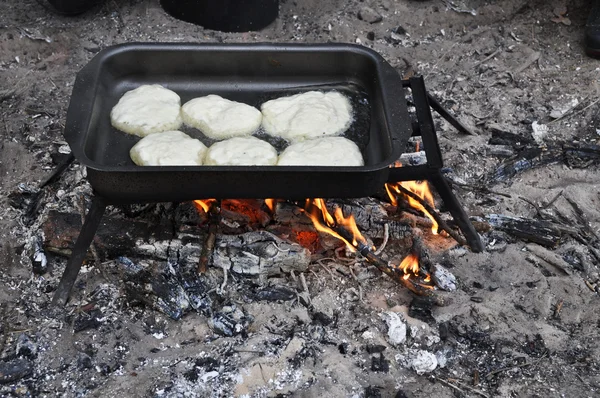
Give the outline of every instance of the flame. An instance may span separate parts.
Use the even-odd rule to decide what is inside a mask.
[[[421,198],[433,208],[435,208],[434,199],[428,184],[427,181],[403,181],[396,184],[385,183],[385,188],[392,204],[397,206],[397,194],[402,194],[397,186],[401,186],[407,190],[417,195]],[[410,206],[420,211],[432,221],[432,233],[436,236],[438,233],[438,223],[430,213],[425,209],[423,205],[414,199],[406,195],[402,195],[408,202]]]
[[[198,211],[202,210],[207,214],[210,209],[211,205],[216,202],[216,199],[206,199],[202,200],[194,200],[193,202]]]
[[[415,254],[411,253],[404,258],[399,266],[405,274],[403,278],[405,279],[409,279],[411,275],[418,276],[419,272],[419,264],[417,256]]]
[[[264,200],[266,206],[267,206],[273,215],[275,212],[277,201],[276,199],[268,198]]]
[[[317,231],[329,234],[344,242],[350,250],[355,251],[354,247],[346,240],[330,228],[334,226],[334,221],[332,217],[328,212],[325,206],[323,199],[306,199],[305,207],[304,210],[313,223],[314,226]],[[322,217],[327,225],[324,225],[321,221]]]
[[[344,216],[340,207],[336,208],[333,216],[329,213],[324,200],[320,198],[314,199],[306,199],[304,211],[312,221],[314,226],[317,231],[329,234],[344,242],[350,251],[356,251],[359,242],[365,244],[366,240],[357,227],[354,215]],[[352,243],[347,240],[331,228],[342,227],[352,234]]]

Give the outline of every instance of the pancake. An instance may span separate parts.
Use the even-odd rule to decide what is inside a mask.
[[[297,142],[308,139],[340,135],[350,127],[353,118],[352,107],[348,98],[336,91],[325,92],[311,91],[305,93],[279,98],[265,102],[261,107],[263,118],[262,125],[264,130],[267,134],[285,139],[292,142]]]
[[[144,85],[125,93],[111,111],[110,116],[112,125],[119,130],[129,134],[145,137],[150,134],[177,129],[181,126],[182,122],[180,114],[180,97],[174,92],[165,88],[160,85]]]
[[[287,147],[279,157],[277,165],[288,166],[364,166],[364,161],[362,155],[357,145],[352,141],[343,137],[326,137],[323,138],[308,140],[293,144]]]
[[[165,166],[188,165],[202,165],[207,149],[205,145],[198,140],[191,137],[180,131],[166,131],[166,132],[151,134],[143,138],[130,149],[130,156],[134,163],[141,166]]]
[[[216,95],[210,95],[203,97],[195,98],[185,103],[182,108],[182,117],[185,124],[198,129],[205,135],[210,138],[217,140],[221,140],[238,136],[249,136],[259,128],[262,120],[262,115],[258,109],[246,104],[229,100]]]
[[[207,165],[275,165],[278,159],[276,150],[273,146],[266,142],[254,137],[235,137],[230,139],[213,144],[207,151],[204,164]]]

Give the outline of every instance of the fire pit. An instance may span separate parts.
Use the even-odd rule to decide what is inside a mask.
[[[385,183],[389,195],[402,194],[420,202],[425,213],[433,213],[426,201],[420,200],[399,181],[426,180],[431,182],[465,236],[466,242],[446,226],[446,230],[461,243],[468,243],[475,252],[483,250],[479,237],[440,171],[443,165],[430,110],[430,105],[457,127],[463,127],[427,95],[422,77],[402,81],[393,68],[374,51],[351,45],[223,45],[133,44],[110,48],[101,52],[78,74],[67,117],[65,136],[77,160],[87,167],[87,176],[96,194],[53,300],[55,304],[65,304],[107,204],[142,203],[166,201],[188,201],[201,198],[282,198],[293,200],[318,197],[365,197],[383,190]],[[218,93],[253,104],[270,93],[333,87],[358,87],[369,95],[370,121],[364,148],[365,167],[214,167],[210,166],[138,167],[129,162],[128,151],[132,144],[132,138],[115,135],[109,124],[109,111],[123,92],[144,83],[160,83],[181,93],[184,100],[201,94]],[[397,160],[405,150],[411,136],[421,136],[426,161],[414,166],[396,164]],[[357,240],[352,246],[383,271],[394,277],[397,270],[381,261],[362,240]],[[335,228],[344,235],[343,218],[328,223],[324,212],[328,228]],[[416,111],[412,123],[407,107],[407,90]],[[308,212],[320,202],[310,200],[304,207]],[[350,236],[340,236],[348,242],[355,242]]]

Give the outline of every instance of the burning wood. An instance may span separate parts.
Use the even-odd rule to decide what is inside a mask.
[[[396,281],[401,283],[410,290],[415,293],[421,295],[429,295],[433,286],[429,285],[430,279],[428,275],[421,281],[419,280],[421,272],[418,262],[418,255],[415,253],[410,253],[400,265],[394,265],[387,262],[382,259],[374,253],[375,248],[368,244],[366,239],[360,232],[352,215],[345,217],[339,207],[335,209],[334,216],[329,213],[323,199],[307,199],[305,205],[304,209],[313,222],[316,229],[321,232],[334,236],[344,242],[349,250],[360,253],[369,263],[373,265]],[[415,247],[420,245],[413,245]]]

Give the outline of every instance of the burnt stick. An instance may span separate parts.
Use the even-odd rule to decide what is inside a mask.
[[[425,201],[417,195],[398,184],[397,187],[400,192],[406,195],[419,202],[435,220],[438,224],[439,228],[443,230],[461,245],[463,246],[467,246],[467,241],[447,225],[447,224],[433,208]]]
[[[353,247],[371,264],[377,267],[382,272],[386,274],[394,280],[401,283],[415,294],[423,296],[427,295],[431,295],[432,291],[431,290],[412,283],[411,279],[404,279],[405,274],[401,269],[390,266],[388,262],[377,256],[367,244],[357,241],[357,245]],[[335,232],[337,233],[348,242],[353,242],[353,237],[349,231],[342,227],[334,227]]]

